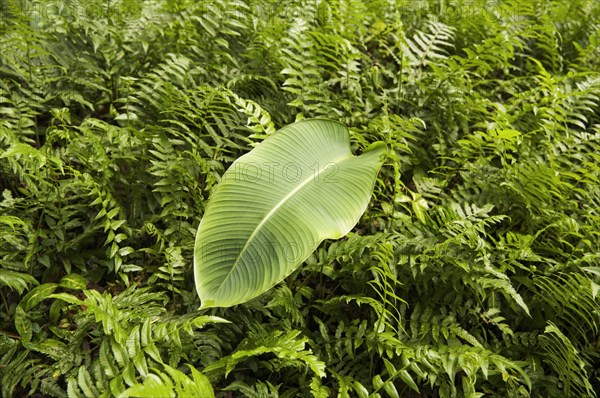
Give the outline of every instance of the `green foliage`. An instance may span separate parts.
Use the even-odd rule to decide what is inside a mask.
[[[209,201],[198,230],[194,252],[194,271],[196,288],[203,308],[228,307],[246,302],[270,289],[294,271],[316,248],[323,240],[341,238],[355,226],[366,209],[386,147],[384,142],[375,142],[359,157],[351,153],[349,132],[346,127],[334,121],[323,119],[308,119],[284,127],[231,165]]]
[[[594,397],[600,389],[600,255],[600,4],[591,0],[478,1],[232,0],[213,2],[184,0],[32,1],[0,0],[0,395],[67,397],[125,396],[368,397]],[[375,141],[385,141],[390,150],[376,182],[370,205],[353,231],[342,240],[322,242],[306,263],[273,289],[241,306],[200,311],[193,281],[194,236],[214,189],[233,162],[282,126],[309,117],[329,117],[350,126],[352,150],[358,153]]]

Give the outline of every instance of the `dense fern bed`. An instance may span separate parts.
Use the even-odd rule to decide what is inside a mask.
[[[0,0],[0,396],[5,397],[478,397],[595,397],[600,385],[600,1],[334,0],[244,0],[200,1],[184,0],[30,1]],[[266,293],[240,306],[200,310],[193,277],[194,237],[212,192],[231,163],[284,125],[313,116],[340,121],[350,128],[353,153],[360,154],[374,141],[384,141],[389,148],[367,210],[351,233],[339,240],[327,240],[290,276]]]

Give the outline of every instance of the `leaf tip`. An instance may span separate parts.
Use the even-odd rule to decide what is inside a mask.
[[[214,300],[201,300],[201,305],[199,308],[199,310],[203,310],[205,309],[217,307],[215,304]]]

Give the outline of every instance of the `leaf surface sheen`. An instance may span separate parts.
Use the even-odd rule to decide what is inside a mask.
[[[351,151],[349,131],[345,126],[335,121],[322,119],[307,119],[284,127],[246,154],[237,159],[227,171],[210,199],[196,236],[194,265],[196,286],[203,308],[231,306],[245,302],[268,290],[295,270],[317,247],[325,239],[337,239],[348,233],[358,221],[368,204],[377,173],[381,165],[385,144],[376,142],[362,156],[354,156]]]

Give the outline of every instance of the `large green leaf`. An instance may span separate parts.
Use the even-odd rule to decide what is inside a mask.
[[[329,120],[309,119],[286,126],[234,162],[211,197],[198,230],[195,246],[195,283],[203,308],[231,306],[245,302],[268,290],[287,276],[314,251],[323,240],[340,238],[351,230],[367,207],[385,147],[384,143],[375,143],[362,155],[357,157],[351,153],[348,129],[342,124]]]

